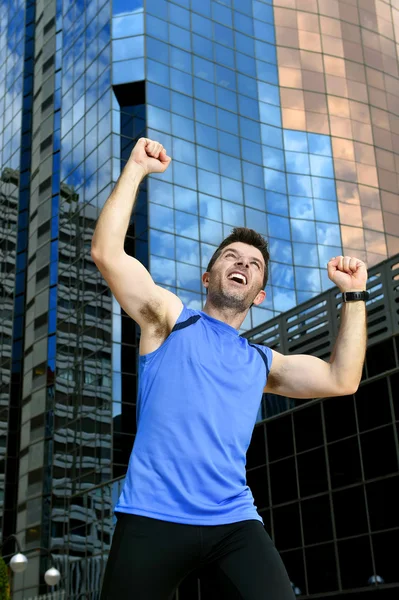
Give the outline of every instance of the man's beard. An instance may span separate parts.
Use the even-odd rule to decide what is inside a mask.
[[[215,308],[222,309],[231,309],[238,313],[243,313],[247,312],[252,305],[252,300],[245,296],[240,298],[236,297],[232,294],[225,293],[221,287],[217,289],[208,290],[208,296],[211,303]]]

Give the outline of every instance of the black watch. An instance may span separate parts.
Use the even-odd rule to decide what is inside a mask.
[[[368,291],[357,291],[353,292],[343,292],[342,295],[342,301],[345,302],[362,301],[366,301],[369,299],[370,295]]]

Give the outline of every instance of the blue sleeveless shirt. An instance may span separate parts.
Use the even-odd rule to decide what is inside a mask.
[[[263,521],[256,508],[251,490],[246,484],[246,454],[251,438],[264,388],[271,365],[272,351],[267,347],[250,343],[231,326],[200,311],[184,306],[170,335],[158,349],[139,358],[139,386],[137,404],[137,432],[123,489],[115,510],[172,522],[197,525],[218,525],[253,519]]]

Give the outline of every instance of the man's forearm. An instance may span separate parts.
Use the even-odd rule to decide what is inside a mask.
[[[346,390],[348,394],[357,390],[361,379],[366,350],[367,338],[366,309],[365,302],[361,301],[342,303],[341,322],[338,336],[330,359],[331,370],[337,385],[337,389]]]
[[[97,223],[92,242],[92,252],[105,257],[111,257],[124,249],[124,242],[140,184],[145,175],[143,167],[130,160],[126,165],[121,174],[112,192],[104,205]]]

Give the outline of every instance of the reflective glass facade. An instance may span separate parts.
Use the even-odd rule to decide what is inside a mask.
[[[189,307],[201,308],[205,299],[200,277],[218,244],[237,226],[249,226],[268,237],[272,262],[265,303],[251,309],[241,328],[243,333],[331,287],[324,268],[329,258],[340,253],[355,255],[372,265],[399,251],[399,78],[397,56],[399,5],[396,0],[127,0],[2,1],[0,41],[0,149],[2,153],[0,189],[1,256],[0,287],[0,429],[1,433],[0,482],[8,480],[9,529],[16,531],[25,550],[32,552],[28,571],[14,580],[16,600],[46,591],[42,576],[49,562],[46,552],[33,552],[34,548],[52,549],[62,573],[70,573],[70,598],[85,588],[94,599],[111,535],[115,485],[107,483],[125,474],[136,428],[137,350],[140,332],[112,297],[90,256],[90,244],[98,216],[137,138],[144,135],[162,142],[174,160],[163,176],[151,176],[143,183],[127,235],[125,249],[144,263],[157,283],[175,291]]]

